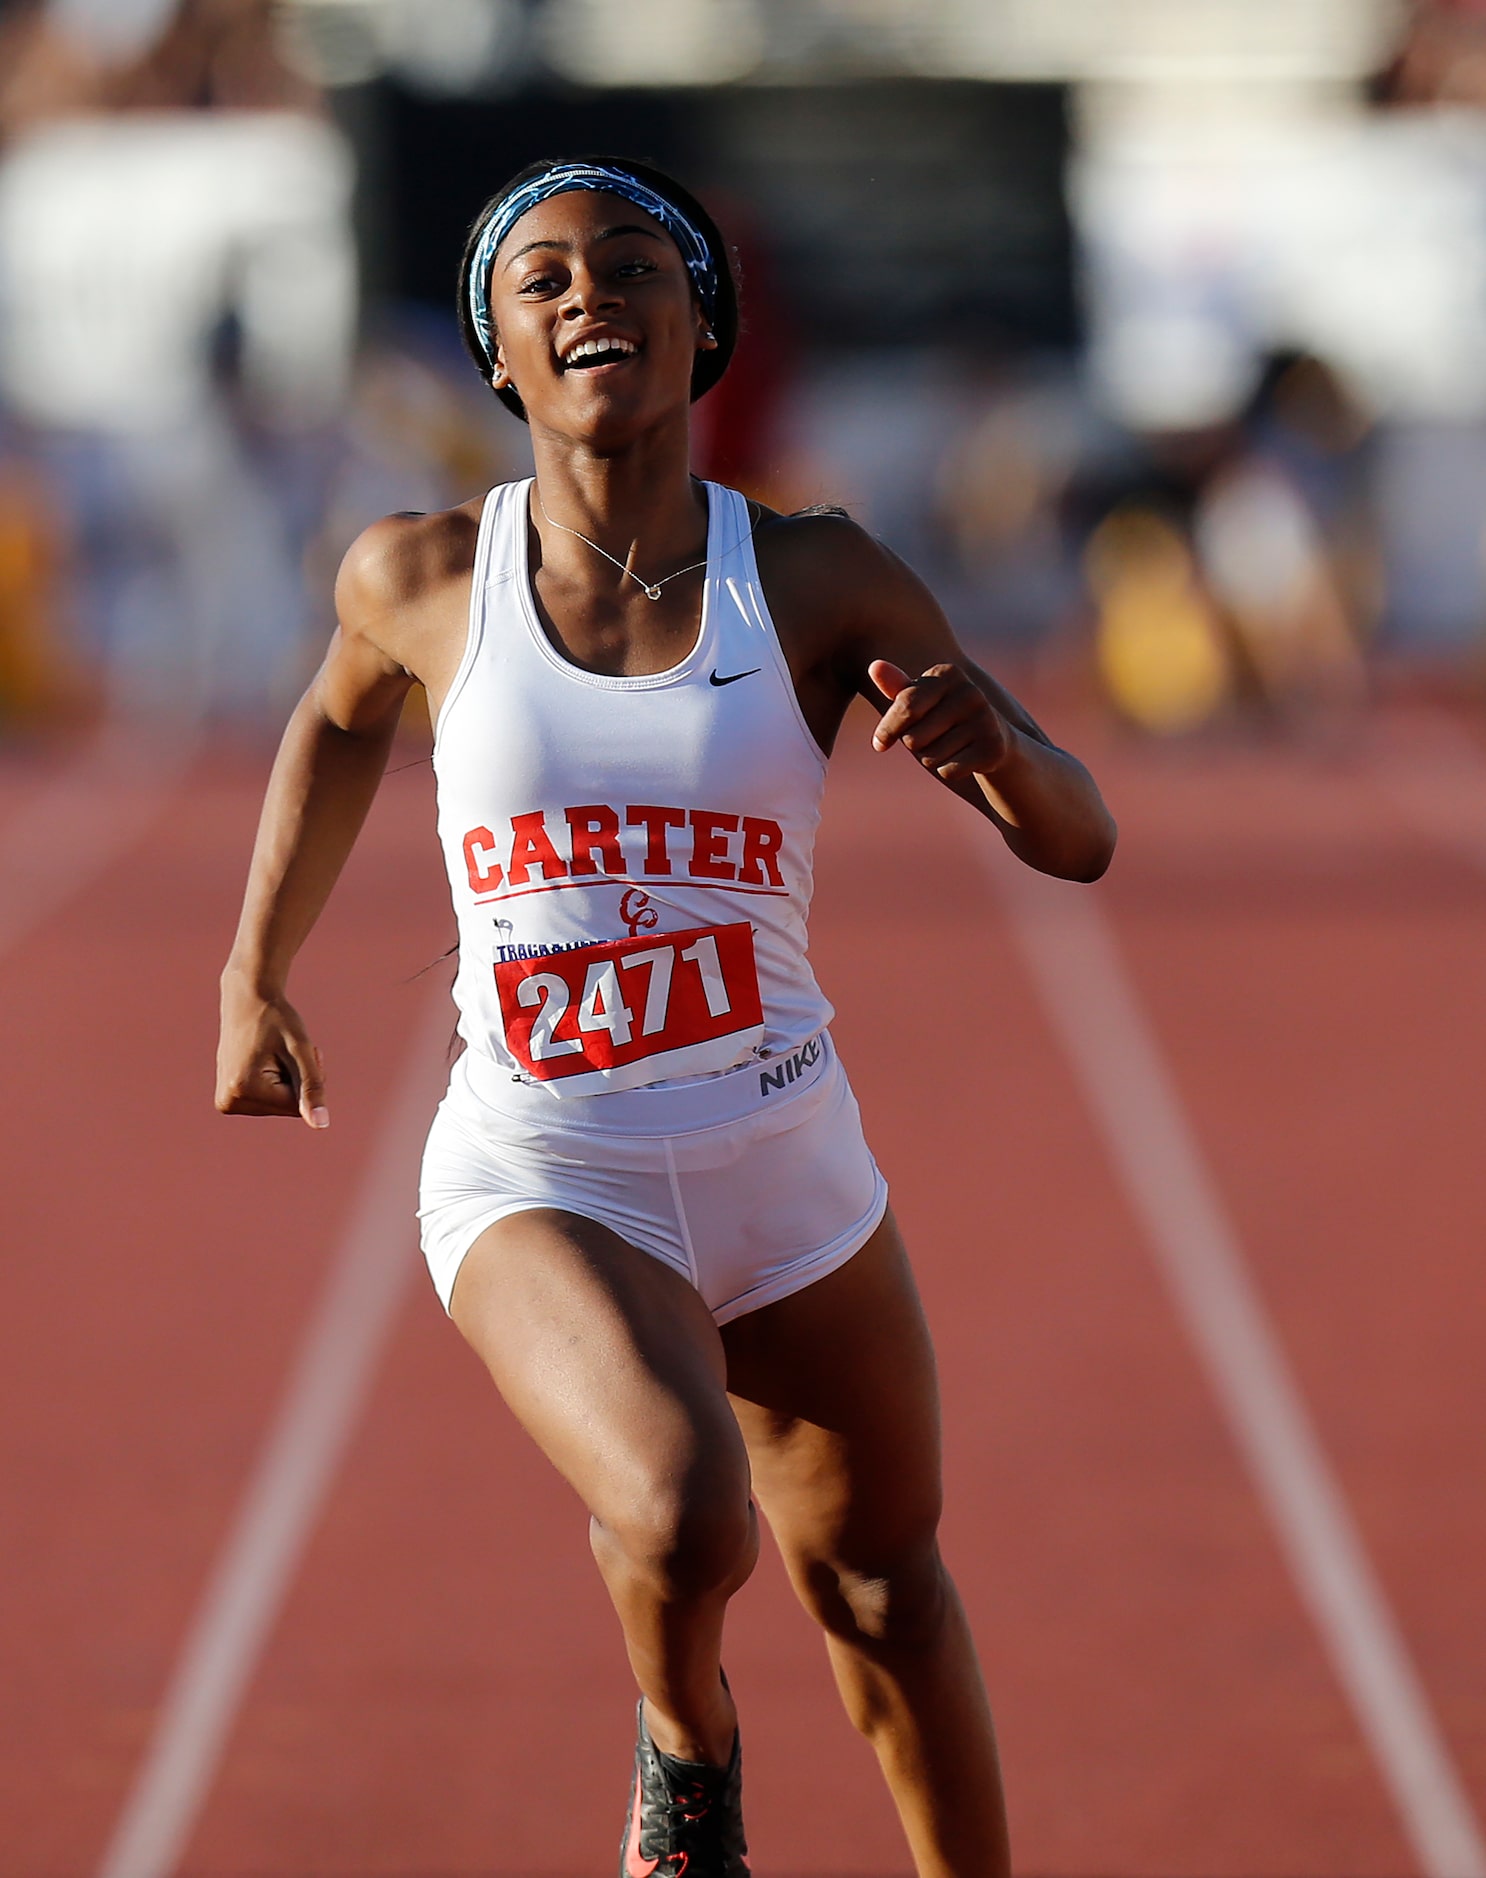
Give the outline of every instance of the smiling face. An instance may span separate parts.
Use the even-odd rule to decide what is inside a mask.
[[[686,417],[697,350],[715,345],[680,252],[660,224],[620,196],[573,190],[534,206],[513,225],[495,256],[490,281],[490,314],[496,337],[495,387],[514,386],[532,425],[607,448],[669,417]]]

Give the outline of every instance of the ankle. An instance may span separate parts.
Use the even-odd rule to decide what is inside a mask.
[[[667,1758],[724,1768],[730,1763],[737,1731],[737,1714],[731,1696],[720,1683],[712,1700],[681,1712],[664,1708],[648,1695],[644,1701],[644,1720],[654,1747]]]

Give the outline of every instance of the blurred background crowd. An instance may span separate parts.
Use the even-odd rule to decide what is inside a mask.
[[[464,228],[490,191],[533,155],[617,151],[670,167],[707,199],[739,249],[749,327],[731,375],[699,409],[698,467],[779,505],[841,501],[925,573],[968,643],[999,662],[1080,672],[1128,725],[1156,737],[1243,726],[1337,732],[1388,684],[1480,685],[1486,665],[1486,0],[652,0],[0,0],[0,742],[116,715],[258,733],[277,726],[325,643],[335,562],[358,529],[387,510],[445,505],[526,468],[525,432],[485,391],[457,347],[451,289]]]

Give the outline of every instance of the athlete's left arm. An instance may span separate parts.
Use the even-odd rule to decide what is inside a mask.
[[[856,540],[849,552],[853,604],[839,650],[847,681],[882,712],[872,738],[879,752],[901,743],[922,766],[993,821],[1017,858],[1044,873],[1072,880],[1092,881],[1104,874],[1115,848],[1116,826],[1091,775],[1077,759],[1054,744],[1029,713],[1002,685],[966,656],[933,596],[908,566],[880,544],[852,528]]]

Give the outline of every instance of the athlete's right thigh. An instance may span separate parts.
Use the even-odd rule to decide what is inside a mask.
[[[481,1233],[460,1267],[449,1308],[455,1323],[485,1364],[514,1414],[609,1532],[658,1530],[692,1515],[747,1518],[749,1483],[747,1455],[725,1388],[726,1364],[718,1331],[699,1295],[679,1274],[598,1222],[554,1207],[510,1214]]]

